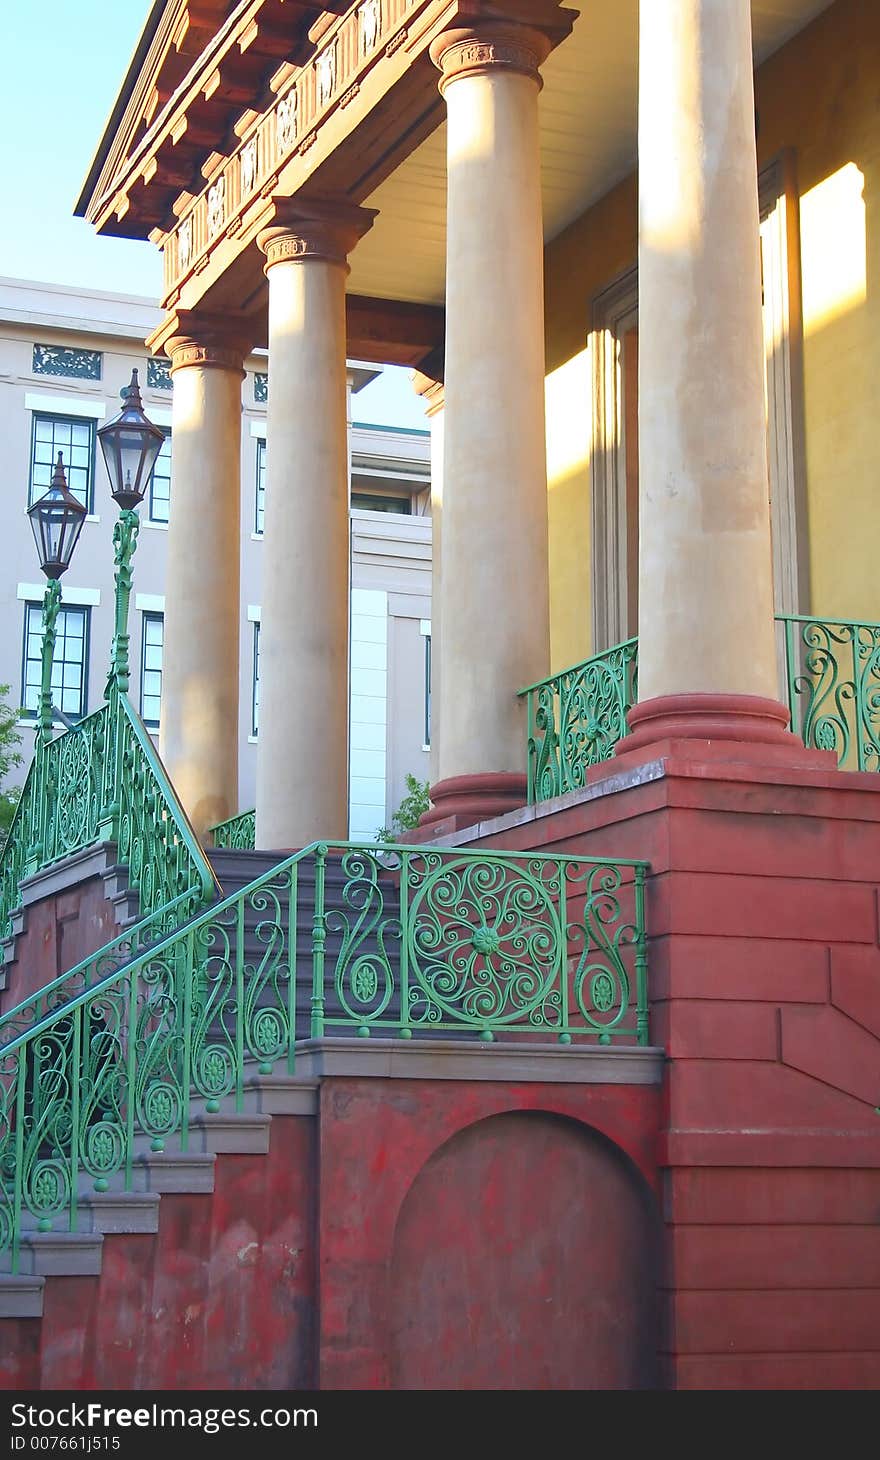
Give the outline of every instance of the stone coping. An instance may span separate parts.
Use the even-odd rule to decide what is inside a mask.
[[[510,1043],[434,1039],[416,1040],[330,1037],[296,1044],[294,1080],[308,1081],[335,1076],[562,1084],[621,1084],[654,1085],[661,1083],[666,1052],[660,1047],[575,1045]]]

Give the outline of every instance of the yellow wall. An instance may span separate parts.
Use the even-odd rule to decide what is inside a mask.
[[[548,457],[551,653],[553,671],[579,661],[589,654],[591,632],[590,581],[591,547],[589,489],[592,383],[587,347],[593,296],[635,262],[637,253],[637,186],[633,176],[609,193],[551,243],[545,252],[546,386]]]
[[[808,506],[812,611],[821,615],[880,620],[878,475],[880,471],[880,5],[868,0],[839,0],[759,70],[756,81],[760,165],[786,146],[794,147],[801,215]]]
[[[793,147],[801,207],[801,240],[804,306],[804,357],[811,603],[803,608],[823,615],[880,620],[878,572],[880,453],[880,0],[839,0],[762,67],[756,76],[760,167],[786,147]],[[617,186],[546,248],[547,407],[552,661],[554,671],[590,652],[590,523],[589,468],[592,389],[586,347],[593,297],[637,259],[637,189],[634,177]]]

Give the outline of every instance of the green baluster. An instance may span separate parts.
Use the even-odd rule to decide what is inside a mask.
[[[647,943],[645,897],[646,870],[644,866],[637,866],[635,870],[635,914],[636,932],[635,969],[637,1000],[637,1040],[640,1045],[647,1045],[649,1041],[649,1016],[647,974]]]
[[[324,972],[326,935],[325,910],[325,867],[328,848],[326,844],[319,844],[315,850],[315,896],[312,938],[313,978],[311,1004],[311,1037],[316,1040],[324,1037]]]
[[[235,1107],[238,1112],[243,1108],[244,1025],[245,1021],[244,954],[245,934],[245,896],[240,896],[236,905],[235,993]],[[272,1067],[271,1063],[259,1065],[259,1073],[270,1073]]]
[[[557,867],[559,882],[559,913],[560,945],[558,951],[558,964],[560,987],[560,1027],[559,1042],[563,1044],[571,1044],[568,978],[568,928],[567,905],[567,862],[558,862]]]
[[[17,1085],[15,1107],[15,1155],[12,1246],[11,1251],[11,1270],[13,1274],[18,1274],[20,1259],[21,1224],[23,1200],[25,1103],[25,1094],[27,1074],[26,1053],[31,1041],[25,1041],[19,1046],[17,1062],[16,1077]]]
[[[409,992],[409,967],[410,903],[409,886],[410,852],[399,852],[401,858],[400,899],[400,921],[401,927],[399,977],[400,1019],[400,1036],[404,1039],[412,1039]]]
[[[129,986],[129,1008],[128,1013],[126,1063],[126,1131],[125,1168],[125,1191],[132,1190],[133,1170],[134,1134],[137,1097],[136,1073],[137,1035],[137,1000],[141,963],[132,968],[128,974]]]
[[[299,911],[298,896],[298,862],[293,861],[290,871],[290,890],[288,920],[286,933],[288,961],[288,1073],[293,1075],[295,1064],[296,1018],[296,993],[298,954],[297,945],[298,915]]]
[[[70,1231],[77,1231],[78,1201],[78,1178],[80,1163],[81,1078],[84,1053],[83,1044],[83,1030],[84,1006],[80,1003],[73,1012],[73,1024],[71,1050],[72,1067],[69,1084],[71,1095],[70,1182]]]

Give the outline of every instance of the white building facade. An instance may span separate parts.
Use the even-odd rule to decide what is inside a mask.
[[[138,367],[145,411],[168,435],[142,508],[130,614],[131,697],[157,740],[161,713],[167,535],[175,500],[171,466],[171,381],[167,362],[150,358],[143,342],[161,315],[147,300],[3,278],[0,282],[0,438],[4,442],[0,499],[0,683],[9,684],[9,702],[20,706],[24,752],[36,710],[40,676],[40,610],[43,588],[26,509],[46,489],[57,452],[62,451],[69,485],[89,511],[63,591],[53,678],[53,703],[68,719],[77,720],[101,704],[110,657],[114,606],[112,533],[116,512],[95,432],[120,409],[120,392]],[[357,394],[376,376],[376,368],[350,363],[348,372],[351,550],[350,775],[350,835],[368,838],[389,821],[405,791],[407,773],[425,781],[429,777],[431,614],[430,434],[357,422]],[[254,806],[258,741],[268,378],[265,356],[248,357],[242,392],[241,475],[241,582],[239,624],[239,810]]]

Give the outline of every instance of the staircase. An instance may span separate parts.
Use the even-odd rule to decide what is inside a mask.
[[[280,1302],[278,1264],[285,1268],[284,1294],[299,1294],[281,1350],[266,1355],[267,1388],[310,1385],[313,1233],[315,1083],[296,1077],[296,1045],[322,1036],[456,1040],[527,1038],[647,1041],[642,865],[492,852],[318,844],[280,862],[276,854],[227,849],[210,853],[223,898],[156,940],[154,922],[123,951],[104,949],[65,987],[0,1025],[0,1387],[189,1387],[235,1387],[227,1369],[211,1369],[211,1344],[175,1372],[165,1351],[134,1336],[153,1321],[171,1325],[185,1349],[188,1322],[210,1324],[217,1282],[231,1307],[217,1323],[242,1326],[241,1305]],[[249,1350],[240,1387],[258,1387]],[[91,1332],[89,1356],[74,1335]],[[609,990],[616,979],[621,993],[614,1008]],[[291,1323],[303,1342],[288,1342]]]

